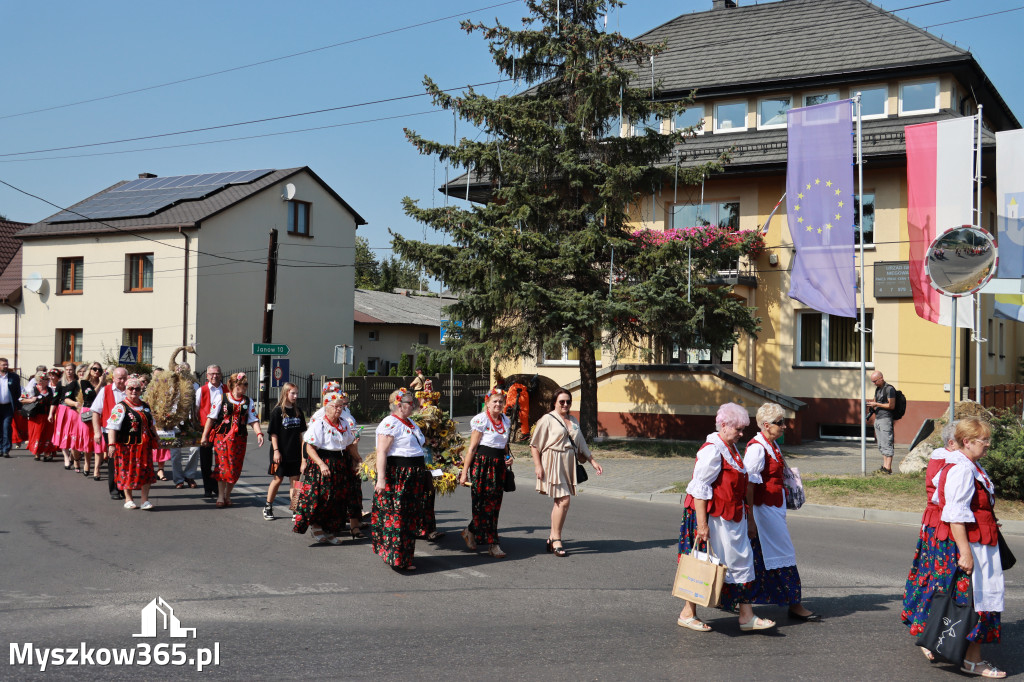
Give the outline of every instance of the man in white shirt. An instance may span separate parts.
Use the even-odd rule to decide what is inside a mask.
[[[199,429],[203,430],[210,413],[216,414],[216,409],[223,400],[222,372],[219,365],[209,365],[206,371],[208,382],[197,391],[196,402]],[[218,497],[218,482],[212,478],[213,451],[211,443],[201,443],[199,450],[200,465],[204,486],[204,494],[208,497]]]
[[[118,500],[124,499],[124,493],[116,488],[114,457],[108,455],[104,437],[105,425],[112,409],[125,398],[125,389],[128,376],[127,370],[122,367],[117,367],[112,372],[113,383],[105,386],[99,391],[91,407],[94,442],[101,447],[107,460],[108,486],[111,499]]]
[[[0,358],[0,457],[10,458],[10,454],[12,435],[12,424],[14,413],[20,406],[21,391],[20,386],[20,378],[16,373],[8,371],[9,364],[7,358]]]

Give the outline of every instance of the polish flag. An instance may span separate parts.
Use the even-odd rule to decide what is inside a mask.
[[[907,216],[910,252],[910,279],[916,311],[919,317],[946,326],[951,324],[951,300],[932,287],[925,266],[927,250],[934,239],[948,229],[974,223],[974,132],[977,122],[975,117],[960,118],[905,127],[908,187],[908,211]],[[974,327],[974,298],[962,297],[957,301],[957,327]]]

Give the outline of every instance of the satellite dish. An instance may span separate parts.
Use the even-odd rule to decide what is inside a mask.
[[[25,288],[33,292],[38,294],[42,288],[44,281],[40,273],[34,272],[29,275],[24,284]]]
[[[287,183],[284,188],[282,194],[283,200],[288,201],[294,198],[296,194],[296,186],[292,183]]]
[[[946,296],[957,297],[972,295],[993,278],[998,264],[997,250],[992,236],[984,229],[968,225],[947,230],[933,241],[926,253],[925,266],[933,287]]]

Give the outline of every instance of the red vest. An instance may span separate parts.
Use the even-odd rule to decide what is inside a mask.
[[[200,388],[199,395],[199,423],[201,427],[204,427],[211,411],[211,395],[209,386],[209,382]]]
[[[985,487],[975,478],[975,488],[970,507],[976,521],[964,524],[967,531],[969,542],[993,546],[998,545],[998,528],[992,505]],[[946,477],[949,470],[956,464],[948,463],[943,467],[939,483],[939,504],[944,507],[946,502],[944,490]],[[936,540],[946,540],[952,538],[950,530],[950,524],[944,521],[940,521],[936,534]]]
[[[708,501],[707,513],[711,516],[716,516],[729,521],[738,522],[744,518],[745,498],[748,479],[747,473],[738,471],[727,463],[725,455],[719,455],[722,459],[721,470],[717,478],[712,484],[712,499]],[[694,500],[688,493],[683,504],[691,510],[695,509]],[[736,460],[740,459],[738,453],[729,445],[730,453]],[[704,447],[716,447],[711,443],[705,443]]]
[[[113,384],[107,384],[103,389],[103,400],[101,418],[101,429],[105,432],[108,419],[112,410],[117,403],[113,393],[114,388]]]
[[[933,480],[946,464],[945,459],[930,459],[926,471],[926,484],[927,504],[922,517],[922,525],[932,528],[937,528],[941,522],[941,513],[942,507],[938,504],[932,501],[936,488]]]
[[[761,472],[762,483],[754,484],[753,505],[780,507],[784,506],[783,482],[784,464],[782,460],[781,452],[773,441],[766,450],[764,466]],[[755,437],[748,442],[748,448],[756,444],[764,448],[764,443]],[[778,456],[778,461],[772,458],[768,450],[769,448]]]

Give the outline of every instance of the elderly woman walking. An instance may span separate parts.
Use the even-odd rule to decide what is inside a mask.
[[[717,432],[707,435],[705,444],[698,450],[692,479],[687,487],[681,526],[678,554],[688,553],[699,543],[708,543],[727,569],[721,595],[721,607],[729,611],[739,604],[739,626],[741,631],[764,630],[775,626],[774,621],[754,616],[751,605],[755,584],[753,553],[748,535],[745,501],[748,483],[748,475],[741,457],[735,445],[750,420],[746,410],[734,402],[721,405],[716,416]],[[710,631],[711,627],[697,618],[695,603],[686,602],[676,622],[680,626],[700,632]]]
[[[788,607],[788,617],[805,622],[818,622],[822,618],[801,605],[801,583],[796,564],[795,550],[786,524],[786,492],[783,486],[785,461],[777,442],[785,427],[785,415],[782,407],[774,403],[765,403],[757,410],[756,419],[761,431],[747,444],[743,464],[748,473],[747,502],[753,512],[748,518],[748,529],[753,555],[756,583],[752,602],[756,604],[770,604]]]
[[[460,479],[460,484],[467,485],[472,477],[472,522],[461,534],[468,548],[475,551],[479,542],[490,544],[489,555],[496,558],[503,558],[507,555],[500,547],[497,533],[498,517],[501,507],[508,461],[511,457],[507,452],[510,430],[510,419],[504,415],[505,394],[500,388],[493,388],[485,398],[486,410],[470,420],[471,437]]]
[[[546,550],[558,557],[569,556],[562,543],[562,532],[570,503],[570,496],[576,494],[577,478],[576,464],[589,461],[599,476],[603,473],[603,468],[596,461],[591,453],[576,419],[570,416],[572,397],[567,390],[561,389],[555,393],[551,411],[538,420],[531,442],[531,451],[537,483],[536,490],[553,498],[549,535],[546,544]]]
[[[419,427],[410,419],[415,403],[414,394],[402,387],[389,395],[390,414],[376,428],[376,479],[371,521],[372,550],[394,569],[415,570],[413,562],[416,538],[423,525],[423,509],[426,487],[432,485],[425,463],[424,443],[426,438]]]
[[[228,391],[223,394],[222,400],[212,407],[201,438],[202,444],[208,444],[212,431],[214,455],[216,459],[213,476],[218,482],[218,495],[216,506],[220,508],[232,506],[230,495],[241,474],[246,448],[246,426],[251,425],[257,436],[258,447],[262,447],[264,440],[259,421],[255,413],[253,401],[244,394],[249,384],[245,374],[239,372],[230,376],[227,383]]]
[[[157,436],[150,406],[140,399],[144,383],[139,375],[131,375],[125,383],[125,398],[112,409],[106,424],[109,455],[116,460],[117,487],[125,493],[125,509],[137,509],[133,497],[133,490],[141,490],[141,509],[150,510],[154,507],[148,499],[150,486],[156,480],[151,461],[151,450]]]

